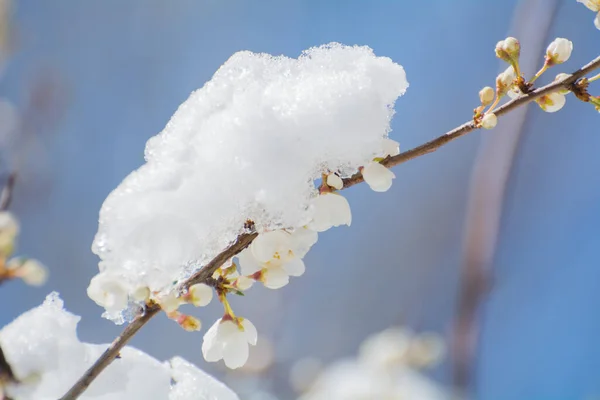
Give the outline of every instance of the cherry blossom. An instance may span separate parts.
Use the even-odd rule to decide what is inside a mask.
[[[238,318],[239,324],[230,319],[223,318],[216,321],[210,329],[205,333],[202,346],[202,352],[206,361],[211,362],[215,362],[223,359],[227,367],[233,369],[239,368],[245,364],[249,355],[249,350],[248,345],[256,345],[257,339],[257,331],[254,325],[247,319]]]
[[[392,180],[395,178],[395,174],[390,170],[381,164],[377,162],[373,161],[366,165],[362,170],[362,174],[365,181],[369,186],[373,190],[377,192],[383,192],[388,191],[392,184]]]
[[[105,308],[108,312],[119,311],[126,307],[128,303],[128,294],[127,290],[119,281],[119,280],[107,273],[100,273],[92,278],[87,289],[87,295],[97,304]]]
[[[561,64],[569,59],[571,55],[573,47],[573,43],[567,39],[561,38],[557,38],[547,47],[546,54],[547,62],[551,65]]]
[[[543,96],[536,100],[536,101],[542,110],[551,113],[558,111],[565,105],[566,99],[565,95],[556,92],[552,93]]]
[[[196,284],[190,287],[188,292],[188,296],[184,299],[197,307],[202,307],[208,305],[211,301],[213,297],[213,289],[209,286],[205,284],[201,283],[200,284]]]
[[[342,225],[346,225],[350,226],[352,217],[349,203],[344,197],[336,193],[322,193],[322,194],[314,198],[312,202],[312,206],[314,211],[312,220],[308,225],[309,228],[317,232],[322,232],[334,227]]]

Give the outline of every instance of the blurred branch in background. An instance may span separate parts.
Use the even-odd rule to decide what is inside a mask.
[[[464,232],[464,258],[461,275],[461,283],[451,349],[454,386],[461,391],[468,391],[474,374],[474,363],[479,331],[478,313],[486,292],[492,287],[490,266],[494,256],[502,214],[506,187],[513,164],[515,154],[522,136],[528,108],[520,108],[514,112],[497,127],[494,134],[483,136],[477,159],[473,167]],[[526,76],[532,76],[539,67],[539,61],[544,53],[549,30],[555,17],[559,2],[555,0],[523,0],[516,10],[511,35],[518,37],[524,51],[521,56],[520,65]],[[502,62],[500,70],[504,70],[506,64]]]

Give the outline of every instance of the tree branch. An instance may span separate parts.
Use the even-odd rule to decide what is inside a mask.
[[[543,96],[557,91],[561,89],[570,89],[573,84],[579,79],[600,67],[600,56],[595,59],[566,78],[549,84],[510,101],[495,110],[494,113],[499,117],[519,107],[529,103]],[[447,143],[478,129],[472,120],[426,143],[392,157],[389,157],[381,162],[385,166],[390,168],[408,161],[435,151]],[[349,178],[344,179],[344,189],[364,181],[360,172]]]
[[[60,400],[74,400],[78,398],[101,372],[118,356],[119,352],[137,332],[154,316],[161,310],[157,304],[151,304],[127,326],[121,335],[117,337],[102,355]],[[498,117],[535,100],[544,95],[563,89],[568,89],[580,78],[600,67],[600,56],[570,75],[568,78],[554,82],[508,102],[494,111]],[[206,265],[186,280],[180,286],[180,290],[185,290],[194,284],[205,282],[221,266],[228,260],[236,255],[249,245],[259,234],[253,231],[237,236],[236,241],[224,250]],[[382,161],[383,165],[389,168],[434,151],[453,140],[477,129],[473,121],[469,121],[437,138],[415,148],[386,159]],[[351,177],[344,179],[344,189],[364,181],[361,173],[357,173]]]

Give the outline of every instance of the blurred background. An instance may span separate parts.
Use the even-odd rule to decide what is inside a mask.
[[[279,292],[253,288],[244,299],[234,299],[235,312],[254,321],[264,344],[251,369],[232,373],[201,359],[202,333],[188,333],[163,316],[156,317],[131,343],[162,360],[179,354],[222,379],[248,399],[286,399],[295,397],[289,378],[291,367],[308,356],[326,363],[354,353],[366,336],[395,325],[441,334],[450,348],[442,363],[429,373],[444,387],[460,387],[476,399],[600,399],[600,194],[598,114],[570,96],[563,111],[546,115],[535,104],[502,120],[494,131],[475,132],[433,153],[395,168],[396,182],[385,196],[361,184],[345,192],[353,211],[352,227],[327,231],[306,258],[307,273]],[[90,250],[102,201],[128,173],[142,164],[145,140],[161,131],[179,104],[198,88],[236,51],[245,50],[297,57],[305,48],[331,42],[365,45],[405,66],[410,86],[406,95],[398,100],[391,135],[406,151],[468,120],[479,103],[477,92],[505,68],[494,56],[495,43],[510,34],[521,39],[524,69],[530,74],[540,67],[547,43],[560,36],[575,42],[571,60],[542,78],[544,84],[559,72],[570,72],[599,55],[600,33],[592,26],[593,14],[574,0],[432,1],[287,0],[283,1],[204,0],[52,1],[14,0],[0,22],[0,182],[4,185],[12,172],[16,177],[10,209],[22,222],[18,252],[44,261],[51,273],[44,288],[34,288],[17,281],[4,284],[0,291],[0,327],[41,302],[49,292],[59,291],[68,310],[83,317],[78,328],[82,341],[109,342],[123,329],[100,317],[102,309],[86,296],[87,283],[97,271],[97,260]],[[215,302],[197,314],[207,326],[222,314],[220,305]]]

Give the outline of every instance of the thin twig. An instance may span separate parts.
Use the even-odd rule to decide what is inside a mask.
[[[600,56],[573,73],[567,78],[554,82],[508,102],[494,111],[498,117],[507,113],[521,106],[531,102],[543,96],[561,89],[567,89],[580,78],[586,75],[596,69],[600,68]],[[389,168],[435,151],[446,144],[477,129],[473,121],[468,121],[460,126],[424,144],[392,157],[389,157],[380,163]],[[344,179],[344,189],[364,181],[360,172],[348,178]]]
[[[117,337],[101,356],[60,400],[74,400],[78,398],[101,372],[118,356],[119,352],[138,330],[160,311],[159,306],[154,304],[147,307],[144,313],[136,317],[125,329],[121,335]],[[498,117],[516,108],[531,102],[542,96],[568,87],[587,74],[596,69],[600,68],[600,56],[565,79],[552,83],[511,101],[500,107],[494,112]],[[202,268],[180,285],[180,289],[184,290],[195,284],[205,282],[220,266],[243,250],[259,235],[255,231],[239,235],[234,243],[228,247]],[[434,151],[451,141],[468,133],[478,128],[473,122],[469,121],[437,138],[417,147],[382,161],[383,165],[389,168]],[[362,174],[358,173],[344,180],[344,189],[364,181]]]

